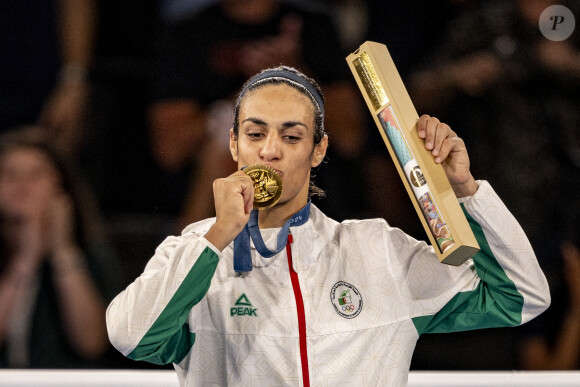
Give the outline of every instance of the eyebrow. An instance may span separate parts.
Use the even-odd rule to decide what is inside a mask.
[[[259,125],[264,126],[268,125],[264,121],[258,118],[250,117],[248,118],[243,120],[242,123],[244,123],[247,121],[249,121],[253,123]]]
[[[304,128],[308,128],[305,124],[300,121],[287,121],[282,124],[282,128],[286,129],[295,126],[303,126]],[[250,117],[243,120],[242,123],[244,123],[247,121],[249,121],[257,125],[263,126],[267,126],[267,123],[261,119],[253,117]]]
[[[283,128],[289,128],[295,126],[302,126],[305,128],[307,128],[305,124],[299,121],[286,121],[288,122],[284,122],[282,125]]]

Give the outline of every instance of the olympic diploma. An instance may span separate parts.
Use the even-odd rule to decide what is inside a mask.
[[[479,246],[441,165],[435,163],[430,153],[423,145],[423,140],[419,138],[416,128],[419,117],[385,45],[367,41],[346,59],[403,182],[429,238],[440,261],[447,264],[459,265],[479,251]]]

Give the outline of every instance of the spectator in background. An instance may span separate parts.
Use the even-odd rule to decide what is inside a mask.
[[[88,200],[87,194],[67,165],[38,132],[44,129],[33,128],[28,131],[5,133],[0,143],[0,367],[21,368],[74,368],[95,367],[108,348],[105,324],[105,305],[118,289],[117,277],[119,273],[110,250],[104,242],[96,211]]]
[[[80,130],[83,126],[84,114],[89,88],[86,76],[92,53],[95,17],[95,5],[93,0],[52,0],[40,2],[30,0],[0,1],[0,43],[2,58],[0,62],[0,131],[6,131],[16,126],[41,123],[45,129],[51,133],[50,137],[55,144],[64,151],[73,154],[78,151],[83,135]]]
[[[150,112],[152,146],[156,161],[168,171],[178,171],[194,161],[195,171],[181,217],[182,225],[213,215],[211,181],[218,177],[229,174],[236,169],[227,150],[228,132],[233,120],[233,97],[247,77],[266,67],[283,64],[297,67],[320,80],[327,100],[327,124],[336,153],[328,157],[351,159],[359,155],[365,143],[365,132],[351,130],[362,126],[362,99],[351,80],[335,28],[327,15],[312,12],[296,5],[274,0],[254,0],[242,2],[229,0],[223,0],[202,10],[194,16],[168,26],[161,46],[159,82],[157,86],[157,100]]]
[[[578,175],[578,163],[574,156],[580,148],[580,114],[577,108],[580,101],[580,35],[577,31],[565,41],[553,42],[543,36],[537,26],[541,12],[557,2],[550,0],[523,0],[501,1],[490,0],[469,4],[450,24],[444,39],[424,68],[409,77],[409,91],[418,111],[431,111],[454,126],[466,128],[463,137],[470,150],[475,172],[499,187],[498,192],[520,221],[530,240],[549,279],[552,285],[558,282],[560,247],[570,217],[575,218],[580,211],[575,197],[580,190],[579,180],[571,177]],[[453,359],[442,365],[440,359],[450,359],[449,355],[425,356],[426,361],[420,365],[442,369],[513,369],[518,367],[518,336],[499,329],[493,336],[477,335],[454,337]],[[477,352],[483,353],[495,339],[504,341],[506,350],[501,353],[490,352],[483,363],[473,362],[474,341],[479,341]],[[427,353],[429,347],[439,347],[435,337],[429,346],[419,346],[417,354]],[[578,16],[577,2],[563,2]],[[545,230],[550,230],[550,237],[546,237]]]

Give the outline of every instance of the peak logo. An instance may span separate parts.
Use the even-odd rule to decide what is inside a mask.
[[[257,308],[253,308],[253,306],[244,292],[236,301],[233,307],[230,308],[230,317],[237,316],[251,316],[258,317],[257,312]]]

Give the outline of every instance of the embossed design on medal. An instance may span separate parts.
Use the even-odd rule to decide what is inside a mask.
[[[283,189],[283,185],[281,177],[273,168],[260,164],[255,164],[244,168],[244,173],[251,177],[254,183],[254,208],[259,209],[267,208],[275,205],[282,195]]]

